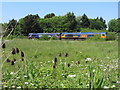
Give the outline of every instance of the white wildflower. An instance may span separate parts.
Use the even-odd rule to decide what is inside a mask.
[[[70,78],[75,77],[76,77],[76,75],[68,75],[68,77],[72,77]]]
[[[90,58],[86,58],[86,61],[92,61],[92,59]]]
[[[29,83],[33,86],[35,84],[31,83]]]
[[[13,72],[10,73],[11,75],[15,73]]]
[[[15,86],[12,86],[12,88],[15,88]]]
[[[85,85],[88,86],[89,86],[89,84]]]
[[[103,69],[103,71],[106,71],[106,69]]]
[[[7,85],[3,86],[4,88],[8,86],[5,86]]]
[[[106,86],[105,86],[102,88],[110,88]]]
[[[25,84],[28,84],[28,82],[25,82]]]
[[[47,62],[50,63],[50,61]]]
[[[95,72],[95,70],[92,71]]]
[[[112,85],[112,87],[117,87],[114,85]]]
[[[27,77],[27,75],[23,76],[26,77]]]
[[[115,82],[119,84],[120,84],[120,81]]]
[[[21,89],[20,85],[18,88],[17,86],[17,89]]]

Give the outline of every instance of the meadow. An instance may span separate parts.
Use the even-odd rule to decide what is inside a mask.
[[[18,39],[14,39],[12,40],[5,40],[6,48],[3,48],[2,59],[2,84],[3,88],[119,88],[120,86],[118,79],[118,42],[114,40],[115,41],[91,41],[87,40],[83,41],[71,40],[40,40]],[[18,48],[18,52],[17,53],[16,48]]]

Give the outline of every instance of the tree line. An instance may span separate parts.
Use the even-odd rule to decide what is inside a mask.
[[[7,23],[2,23],[3,30],[3,34],[4,36],[8,36],[9,34],[14,35],[28,35],[28,33],[49,33],[66,32],[80,32],[81,30],[81,28],[87,28],[99,30],[102,30],[107,28],[106,22],[102,17],[98,17],[94,19],[88,18],[86,14],[81,15],[83,16],[78,16],[76,17],[73,12],[68,12],[68,13],[62,16],[57,16],[53,13],[50,13],[44,16],[44,18],[40,18],[40,16],[38,14],[34,15],[31,14],[26,16],[25,17],[18,20],[18,21],[14,19],[11,20]],[[110,20],[108,24],[108,29],[109,27],[108,31],[113,32],[119,32],[120,30],[120,19],[114,19]]]

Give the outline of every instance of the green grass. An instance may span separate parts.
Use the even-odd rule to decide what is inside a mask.
[[[117,41],[91,41],[87,40],[83,41],[61,40],[54,40],[44,41],[38,40],[18,39],[12,39],[14,40],[6,41],[6,45],[5,54],[3,53],[3,62],[6,57],[4,57],[6,55],[6,56],[11,55],[9,58],[11,61],[14,57],[10,54],[11,50],[11,48],[15,48],[17,47],[22,51],[25,53],[25,61],[21,61],[21,59],[20,54],[14,56],[17,60],[17,61],[13,67],[10,63],[4,62],[3,65],[2,71],[3,75],[3,86],[13,87],[11,86],[26,88],[102,88],[106,86],[110,88],[118,88],[119,85],[116,83],[112,83],[118,81],[118,71],[117,67],[118,55],[118,45]],[[53,67],[54,63],[53,62],[55,57],[57,57],[58,61],[56,66],[58,67],[54,68]],[[16,75],[12,74],[13,75],[9,74],[12,72],[17,72],[17,74]],[[87,57],[91,59],[91,61],[86,62]],[[59,53],[63,53],[61,57],[58,56]],[[68,53],[68,57],[65,57],[65,53]],[[66,67],[68,63],[70,63],[70,67]],[[77,61],[80,61],[80,64],[76,64]],[[68,77],[72,75],[76,77]],[[29,82],[26,85],[25,82]],[[111,86],[115,85],[115,87]],[[28,77],[23,77],[26,76]]]

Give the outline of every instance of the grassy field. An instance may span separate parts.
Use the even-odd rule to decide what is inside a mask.
[[[83,41],[61,40],[63,41],[55,40],[43,41],[37,40],[19,39],[15,39],[13,40],[6,40],[6,47],[3,51],[3,61],[2,65],[3,81],[3,87],[16,88],[117,88],[119,87],[118,80],[118,43],[117,41],[89,41],[87,40]],[[11,52],[12,48],[19,48],[20,52],[12,55]],[[16,60],[13,66],[10,61],[7,62],[7,58],[9,58],[12,62],[15,58]],[[24,56],[22,58],[21,54],[21,50],[22,51],[24,52]],[[24,60],[21,59],[23,58]]]

